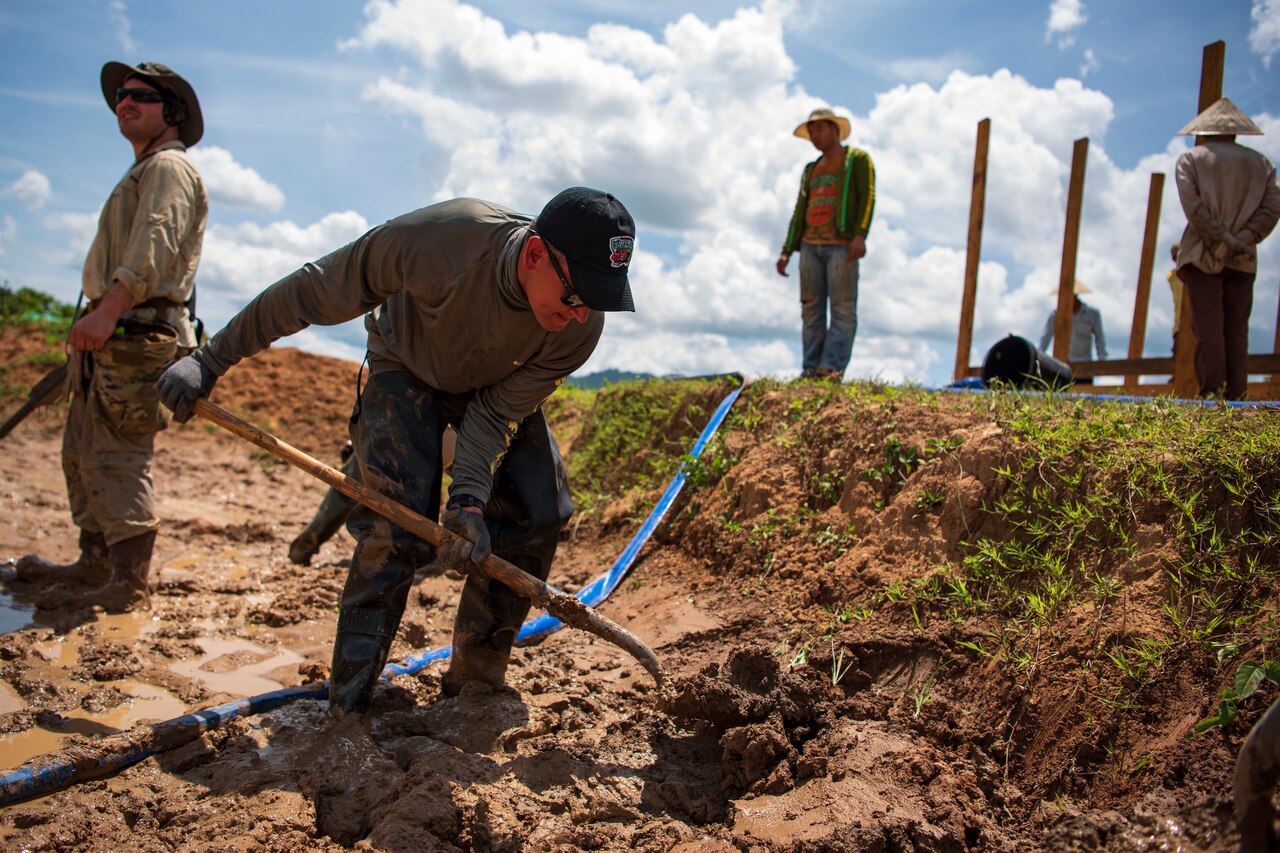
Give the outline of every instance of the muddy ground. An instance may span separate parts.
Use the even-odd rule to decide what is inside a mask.
[[[1027,850],[1230,850],[1235,846],[1230,793],[1236,750],[1266,701],[1242,707],[1242,726],[1195,736],[1194,725],[1212,712],[1235,667],[1205,656],[1171,662],[1122,709],[1099,701],[1106,675],[1083,671],[1074,652],[1106,635],[1131,637],[1164,620],[1161,559],[1171,534],[1152,521],[1134,554],[1114,571],[1126,587],[1115,608],[1081,613],[1028,668],[973,651],[994,629],[990,619],[922,617],[883,593],[963,554],[980,529],[996,524],[985,511],[1017,446],[987,412],[959,396],[924,405],[891,399],[863,411],[826,393],[815,416],[794,420],[797,404],[818,393],[807,383],[756,394],[724,445],[741,460],[722,477],[691,485],[622,585],[599,610],[651,645],[666,666],[672,689],[661,695],[633,659],[589,635],[569,629],[514,653],[508,689],[439,696],[440,663],[379,686],[370,736],[333,730],[322,702],[308,700],[231,723],[113,776],[0,809],[0,845],[22,850]],[[323,486],[214,427],[194,422],[161,434],[154,467],[163,525],[152,573],[159,583],[150,613],[34,612],[35,625],[0,636],[0,748],[5,768],[42,754],[83,755],[132,726],[324,676],[352,541],[342,530],[307,568],[290,564],[285,552],[322,497]],[[357,365],[275,348],[229,373],[213,398],[332,463],[343,440]],[[31,552],[68,560],[76,555],[59,466],[59,420],[43,412],[0,444],[0,561]],[[659,494],[649,488],[591,503],[567,530],[550,581],[571,592],[610,567]],[[459,580],[428,572],[414,592],[391,658],[447,644]],[[879,465],[888,435],[940,449],[936,461],[890,483],[854,475]],[[690,445],[724,387],[690,407],[676,441]],[[562,408],[557,427],[568,453],[591,417]],[[1263,640],[1262,656],[1277,657],[1274,640]],[[814,535],[783,536],[797,522]]]

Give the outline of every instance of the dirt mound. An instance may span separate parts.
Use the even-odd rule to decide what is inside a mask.
[[[674,850],[1219,850],[1232,848],[1231,776],[1242,736],[1276,694],[1269,682],[1232,701],[1236,724],[1196,726],[1218,712],[1241,661],[1277,659],[1280,430],[1275,412],[1177,412],[1165,407],[1090,407],[1068,401],[934,395],[876,386],[759,382],[747,390],[700,461],[687,465],[688,487],[621,587],[599,609],[659,652],[671,683],[660,693],[637,662],[591,635],[568,629],[514,653],[507,689],[441,697],[437,664],[379,685],[371,731],[349,732],[310,699],[228,724],[118,774],[0,810],[0,841],[22,849],[455,850],[523,849]],[[39,753],[84,757],[136,724],[323,677],[352,542],[343,530],[304,568],[284,557],[324,489],[217,429],[194,423],[161,434],[155,474],[166,525],[158,544],[159,586],[151,615],[35,614],[36,626],[0,636],[0,730],[12,764]],[[563,538],[551,582],[573,590],[611,566],[725,389],[717,384],[661,383],[560,400],[547,409],[569,455],[580,513]],[[230,372],[214,398],[314,455],[336,459],[353,399],[356,365],[274,348]],[[56,465],[29,464],[58,457],[57,419],[43,416],[9,436],[1,461],[0,558],[36,551],[53,558],[73,557],[74,538]],[[448,644],[459,580],[433,575],[418,580],[392,659]]]

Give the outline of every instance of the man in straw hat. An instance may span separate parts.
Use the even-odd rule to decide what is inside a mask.
[[[148,575],[158,527],[151,474],[154,436],[170,422],[154,387],[168,362],[197,345],[191,309],[209,201],[200,176],[184,152],[202,138],[203,126],[199,102],[190,84],[164,64],[107,62],[100,75],[102,93],[123,137],[131,144],[136,160],[108,197],[83,269],[82,287],[89,306],[71,327],[68,371],[72,396],[63,437],[62,462],[73,520],[79,528],[79,559],[68,565],[56,565],[30,555],[16,565],[17,580],[42,586],[37,603],[48,608],[100,605],[110,613],[149,608]]]
[[[1097,359],[1104,360],[1108,357],[1101,315],[1099,311],[1082,300],[1079,295],[1091,292],[1090,288],[1077,280],[1073,288],[1074,300],[1068,360],[1072,362],[1093,360],[1093,352],[1096,345]],[[1047,353],[1055,331],[1056,308],[1050,312],[1041,337],[1040,349]],[[1073,382],[1084,385],[1094,384],[1091,377],[1076,377]]]
[[[1193,327],[1197,341],[1196,369],[1202,395],[1221,393],[1229,400],[1243,399],[1247,386],[1248,327],[1257,260],[1256,246],[1273,230],[1280,215],[1280,191],[1275,167],[1265,156],[1234,141],[1237,134],[1261,135],[1259,127],[1224,96],[1205,110],[1178,133],[1200,137],[1197,144],[1179,156],[1175,169],[1180,200],[1188,221],[1177,254],[1178,276],[1190,293]]]
[[[802,377],[842,378],[849,361],[856,333],[859,260],[866,255],[865,239],[871,223],[875,198],[875,171],[868,152],[841,144],[851,133],[850,119],[835,114],[830,108],[813,109],[807,120],[796,127],[793,135],[810,141],[822,155],[804,168],[797,201],[775,269],[784,277],[791,254],[800,249],[800,283],[802,314]]]

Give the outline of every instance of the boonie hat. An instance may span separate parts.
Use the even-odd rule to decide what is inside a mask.
[[[635,311],[629,284],[628,273],[635,242],[635,227],[633,219],[623,204],[610,193],[583,187],[572,187],[561,192],[548,202],[536,219],[536,232],[567,258],[572,288],[587,307],[599,311]]]
[[[816,121],[829,121],[838,125],[840,142],[846,140],[851,132],[851,123],[849,119],[838,115],[832,110],[826,107],[814,109],[806,120],[795,128],[794,135],[804,139],[809,139],[808,123]]]
[[[123,86],[125,80],[131,77],[140,77],[156,88],[168,90],[179,97],[185,106],[186,115],[179,124],[179,139],[188,147],[194,146],[203,136],[203,121],[199,102],[191,85],[166,65],[156,62],[141,62],[136,67],[120,62],[110,61],[103,66],[100,77],[102,92],[110,109],[114,112],[116,107],[116,91]]]
[[[1263,131],[1228,98],[1222,97],[1207,108],[1181,130],[1177,134],[1194,136],[1211,135],[1262,135]]]

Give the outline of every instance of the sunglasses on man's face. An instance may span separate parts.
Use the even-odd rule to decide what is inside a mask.
[[[561,298],[561,302],[567,307],[574,308],[585,307],[585,304],[573,289],[566,277],[560,265],[555,253],[548,244],[544,242],[548,250],[548,255],[552,263],[553,268],[566,291]]]
[[[151,89],[136,87],[123,87],[116,90],[116,104],[118,105],[131,96],[136,103],[159,103],[163,101],[163,97],[161,93]]]

